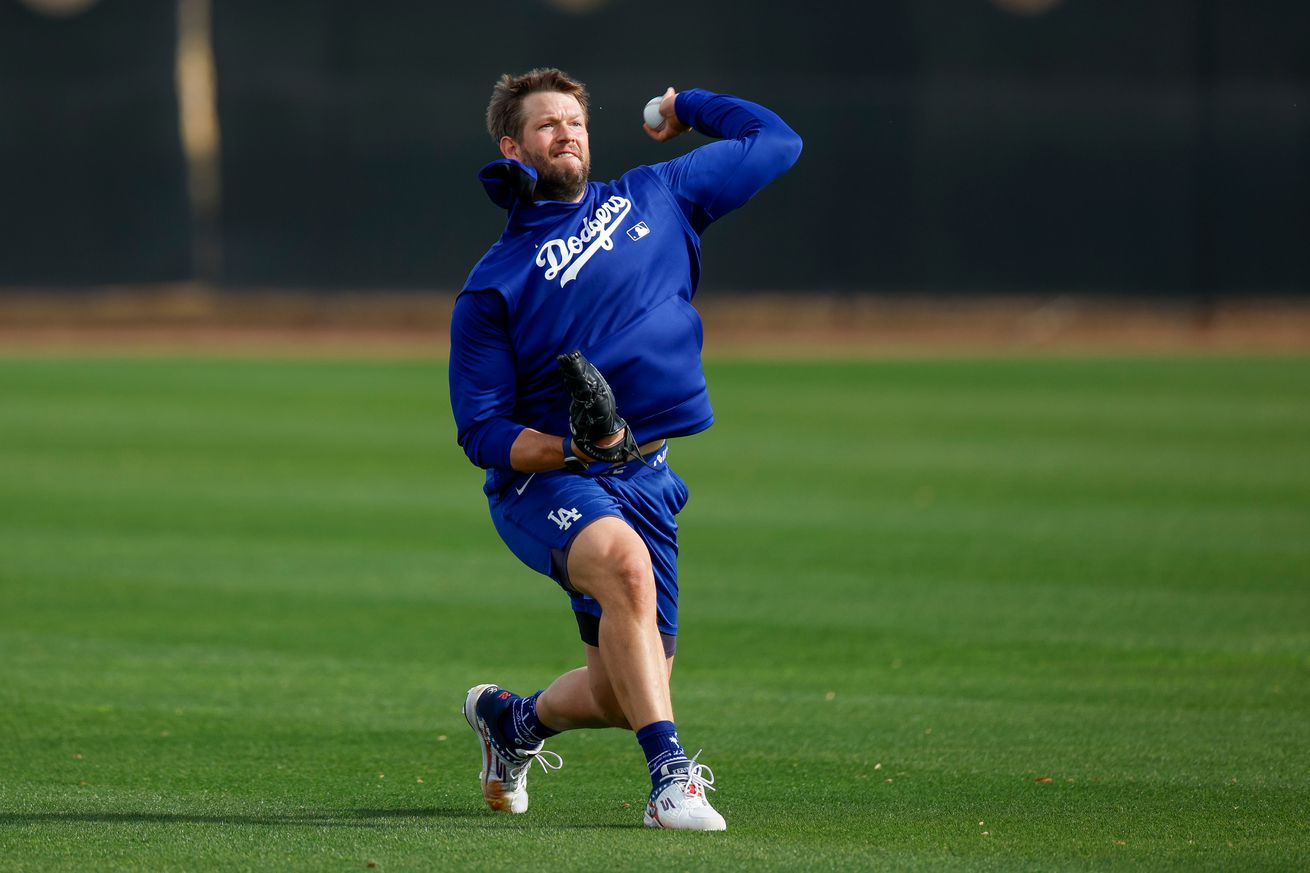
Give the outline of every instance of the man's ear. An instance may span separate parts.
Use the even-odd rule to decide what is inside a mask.
[[[503,136],[499,143],[502,156],[508,159],[518,160],[520,156],[519,148],[517,143],[511,136]]]

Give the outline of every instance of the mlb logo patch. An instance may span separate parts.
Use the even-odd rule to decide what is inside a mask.
[[[639,240],[650,233],[650,229],[646,223],[643,221],[626,230],[626,234],[634,241]]]

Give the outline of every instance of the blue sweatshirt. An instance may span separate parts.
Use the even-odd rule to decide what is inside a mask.
[[[479,175],[491,200],[509,211],[505,232],[471,271],[456,301],[451,323],[450,392],[459,443],[473,463],[488,470],[487,493],[504,488],[515,475],[510,467],[510,446],[526,426],[551,434],[568,434],[568,398],[558,374],[555,357],[578,348],[605,376],[637,442],[694,434],[709,427],[714,419],[700,358],[703,327],[691,302],[700,276],[700,234],[713,222],[742,204],[795,163],[802,141],[777,115],[752,102],[692,89],[677,95],[675,107],[678,119],[717,140],[666,163],[638,167],[609,183],[590,182],[580,203],[530,200],[536,172],[515,161],[501,160],[485,166]]]

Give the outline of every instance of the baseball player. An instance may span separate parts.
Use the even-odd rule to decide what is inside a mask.
[[[802,141],[777,115],[755,103],[702,90],[666,91],[659,105],[660,123],[644,131],[659,143],[695,129],[715,140],[669,162],[637,167],[611,183],[589,182],[588,97],[584,86],[554,68],[499,79],[487,111],[487,127],[502,156],[479,173],[491,201],[508,211],[505,231],[469,274],[453,308],[449,384],[459,443],[473,463],[486,470],[485,491],[495,529],[524,564],[555,580],[571,600],[585,652],[585,665],[557,678],[544,690],[523,698],[488,682],[468,690],[463,713],[482,744],[481,784],[490,808],[519,814],[528,808],[527,775],[534,760],[547,771],[563,766],[559,756],[542,748],[548,737],[570,729],[616,727],[634,731],[646,758],[652,788],[643,824],[672,829],[725,830],[725,821],[705,797],[715,781],[711,769],[686,752],[677,734],[669,686],[678,629],[677,515],[688,499],[687,487],[669,465],[669,439],[699,433],[714,422],[701,361],[702,324],[691,302],[700,276],[700,234],[788,169],[799,156]]]

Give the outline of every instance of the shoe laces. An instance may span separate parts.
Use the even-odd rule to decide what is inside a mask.
[[[540,764],[543,772],[562,769],[563,765],[562,757],[553,751],[541,749],[524,750],[519,753],[524,759],[520,762],[509,768],[509,776],[516,784],[525,779],[534,760]]]
[[[698,798],[707,804],[705,790],[714,791],[715,775],[709,766],[698,763],[697,759],[703,750],[699,750],[689,761],[685,777],[675,776],[682,784],[682,793],[689,798]]]

